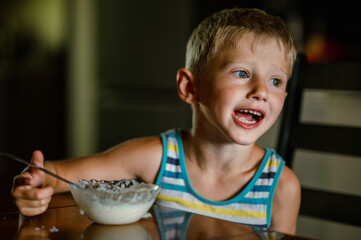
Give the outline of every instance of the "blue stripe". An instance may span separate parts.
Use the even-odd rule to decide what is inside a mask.
[[[179,179],[183,179],[183,177],[181,173],[182,172],[173,172],[165,170],[164,172],[164,176],[167,177]]]
[[[179,160],[177,157],[176,159],[168,156],[167,159],[167,163],[175,165],[179,165]]]
[[[185,186],[181,186],[167,183],[162,182],[161,184],[161,188],[165,189],[178,191],[183,192],[187,192],[188,194],[187,188]]]
[[[176,134],[175,131],[170,131],[168,132],[167,133],[168,138],[169,137],[176,138]]]
[[[165,219],[177,218],[181,217],[185,217],[186,213],[186,212],[178,210],[174,210],[176,211],[172,211],[162,212],[160,213],[162,218]]]
[[[267,228],[267,225],[265,224],[251,224],[243,223],[241,224],[247,225],[253,227],[265,229]]]
[[[263,172],[260,177],[260,178],[267,179],[273,179],[275,177],[276,173],[274,172]]]
[[[255,185],[254,187],[253,185],[252,191],[257,192],[269,192],[271,188],[271,186],[261,185]]]
[[[261,205],[266,205],[267,201],[267,198],[243,198],[241,199],[240,200],[236,202],[240,204],[244,204]]]
[[[161,133],[161,137],[163,148],[162,162],[157,179],[156,180],[156,184],[159,185],[163,176],[163,171],[165,170],[167,155],[168,150],[167,146],[167,142],[166,135],[163,133]]]

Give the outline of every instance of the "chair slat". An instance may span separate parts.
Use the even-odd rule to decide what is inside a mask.
[[[333,192],[319,190],[308,188],[303,187],[302,189],[300,215],[310,215],[314,217],[319,218],[326,219],[334,221],[340,221],[345,223],[354,225],[361,226],[361,209],[360,207],[361,197],[352,195],[344,194]]]
[[[318,89],[342,90],[359,91],[361,90],[361,63],[357,62],[347,62],[345,63],[330,63],[304,64],[300,73],[301,80],[299,82],[303,88]]]
[[[290,146],[294,148],[301,148],[337,153],[351,155],[361,156],[361,149],[360,145],[361,139],[361,128],[351,127],[332,126],[324,125],[302,124],[298,124],[293,127],[292,134],[290,138]]]

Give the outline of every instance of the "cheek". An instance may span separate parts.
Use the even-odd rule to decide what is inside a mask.
[[[225,86],[218,88],[219,90],[217,94],[219,98],[221,98],[228,102],[235,101],[233,100],[240,99],[243,91],[244,91],[243,88],[240,88],[236,86]]]
[[[285,95],[279,95],[273,98],[272,109],[273,114],[274,112],[275,119],[277,119],[277,118],[281,111],[282,111],[285,99]]]
[[[237,91],[234,89],[236,88],[222,88],[224,89],[219,89],[219,91],[213,95],[213,100],[216,105],[220,107],[226,111],[230,111],[231,110],[227,108],[233,108],[235,103],[235,96],[237,96]]]

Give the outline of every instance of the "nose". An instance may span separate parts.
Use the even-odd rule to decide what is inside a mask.
[[[250,89],[247,95],[248,98],[250,99],[254,99],[254,100],[267,102],[268,100],[268,90],[267,85],[264,80],[263,82],[261,79],[256,79],[250,83]]]

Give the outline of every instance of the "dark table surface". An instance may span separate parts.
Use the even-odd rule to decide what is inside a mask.
[[[43,214],[32,217],[26,217],[15,211],[11,207],[7,212],[3,207],[0,216],[0,231],[1,239],[106,239],[135,239],[139,240],[146,239],[274,239],[292,239],[297,240],[306,239],[300,237],[292,236],[270,231],[263,231],[239,224],[199,215],[169,209],[162,212],[161,207],[154,205],[149,211],[152,216],[141,220],[133,224],[113,226],[97,224],[88,219],[86,215],[82,215],[79,208],[73,199],[70,193],[54,195],[48,210]]]

